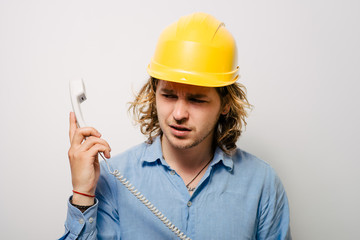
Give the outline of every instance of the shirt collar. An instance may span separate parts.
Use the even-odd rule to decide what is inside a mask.
[[[142,163],[155,163],[156,161],[160,161],[163,165],[169,166],[168,165],[165,161],[162,156],[162,152],[161,141],[160,137],[156,137],[153,142],[152,144],[147,144],[147,145],[146,149],[142,158]],[[234,164],[232,158],[223,151],[218,147],[217,147],[212,161],[210,165],[212,167],[219,163],[222,163],[226,168],[230,173],[233,169]]]
[[[210,165],[212,167],[221,162],[230,173],[233,169],[234,163],[233,164],[233,159],[222,150],[218,147],[217,147],[214,155],[213,160]]]
[[[142,157],[142,163],[146,162],[147,163],[153,163],[157,161],[162,159],[162,153],[161,142],[160,137],[156,137],[153,142],[152,144],[147,143],[147,146],[143,156]]]

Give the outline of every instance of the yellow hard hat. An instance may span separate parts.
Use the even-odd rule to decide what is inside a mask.
[[[217,87],[229,85],[235,82],[239,76],[238,72],[239,68],[237,64],[237,50],[235,41],[230,32],[226,29],[224,24],[209,14],[203,13],[195,13],[190,15],[181,17],[178,21],[172,24],[165,29],[160,36],[157,45],[153,58],[147,68],[149,75],[158,79],[181,83],[202,86],[213,87]]]

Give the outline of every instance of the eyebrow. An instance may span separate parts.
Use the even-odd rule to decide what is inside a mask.
[[[174,94],[174,91],[170,89],[162,88],[159,90],[164,93],[170,94]]]
[[[208,96],[205,94],[198,93],[190,94],[192,93],[186,95],[188,96],[186,97],[191,98],[205,98]],[[174,91],[175,90],[165,88],[161,88],[160,91],[166,94],[175,94]]]

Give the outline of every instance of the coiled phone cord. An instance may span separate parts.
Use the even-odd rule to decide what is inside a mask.
[[[109,173],[116,177],[130,192],[148,208],[154,215],[158,218],[173,232],[182,240],[190,240],[192,239],[188,237],[179,229],[168,219],[144,196],[133,186],[132,185],[117,169],[113,171],[111,171],[110,167],[106,159],[102,154],[103,153],[99,153],[99,154],[105,162],[107,166]]]

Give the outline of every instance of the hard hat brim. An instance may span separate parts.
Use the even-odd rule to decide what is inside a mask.
[[[239,66],[233,71],[226,73],[204,73],[191,71],[191,72],[186,71],[177,69],[171,69],[167,67],[157,63],[153,61],[147,66],[147,71],[149,75],[155,78],[162,80],[192,85],[208,87],[220,87],[230,85],[237,81],[239,77]]]

